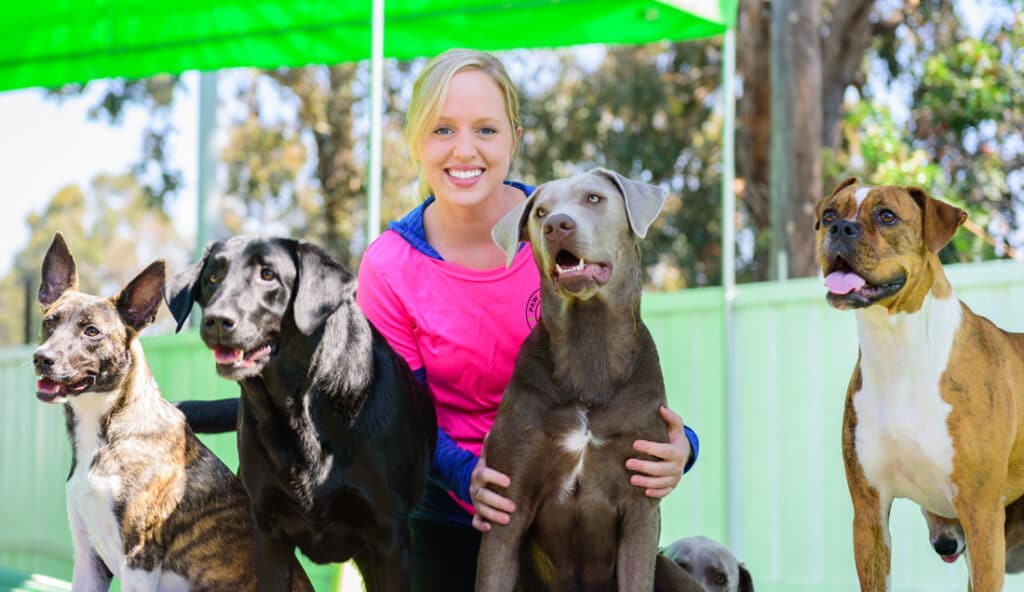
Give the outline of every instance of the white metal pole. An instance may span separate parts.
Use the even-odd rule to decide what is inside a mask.
[[[213,198],[216,185],[216,158],[214,148],[214,139],[216,128],[217,96],[217,71],[199,73],[198,136],[197,199],[196,239],[194,255],[196,259],[201,255],[207,242],[212,239],[214,219],[218,213]]]
[[[723,162],[721,181],[722,205],[722,269],[724,336],[724,379],[726,395],[727,513],[727,533],[729,545],[734,548],[740,541],[739,514],[740,502],[739,479],[739,432],[738,428],[740,408],[736,380],[735,314],[736,279],[735,270],[736,253],[735,226],[736,212],[734,186],[735,172],[734,144],[735,130],[735,31],[729,28],[723,36],[722,87],[723,130],[722,145]]]
[[[370,130],[369,187],[367,210],[367,244],[375,239],[380,234],[381,218],[380,208],[382,179],[383,74],[384,0],[373,0],[372,17],[370,106],[371,125]]]

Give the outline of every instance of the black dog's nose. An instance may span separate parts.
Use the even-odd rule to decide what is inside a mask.
[[[224,314],[205,314],[203,320],[204,329],[208,331],[213,331],[222,333],[226,333],[232,331],[236,324],[236,319]]]
[[[933,543],[933,547],[936,552],[941,555],[950,555],[956,552],[958,548],[958,542],[954,539],[944,538],[938,540]]]
[[[575,223],[572,218],[565,214],[556,214],[551,216],[545,221],[543,229],[544,233],[547,238],[563,238],[569,236],[573,231],[575,227]]]
[[[859,224],[855,222],[847,220],[840,220],[831,226],[829,230],[830,234],[835,235],[841,235],[846,238],[858,238],[861,234],[861,229]]]
[[[33,360],[35,367],[40,369],[45,368],[52,368],[55,362],[54,358],[49,353],[41,351],[36,351],[33,356]]]

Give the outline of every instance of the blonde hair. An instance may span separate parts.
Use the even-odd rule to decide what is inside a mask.
[[[437,56],[430,61],[415,81],[411,100],[407,111],[404,132],[404,137],[412,159],[419,171],[418,182],[420,199],[424,198],[434,192],[422,175],[421,154],[423,139],[429,129],[437,120],[451,80],[457,73],[470,69],[477,69],[489,75],[497,84],[504,96],[504,103],[513,134],[513,151],[518,145],[515,133],[521,126],[518,97],[515,87],[502,63],[493,55],[481,51],[465,49],[451,49]]]

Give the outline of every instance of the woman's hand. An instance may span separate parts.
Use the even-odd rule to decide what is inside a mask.
[[[508,524],[511,518],[510,514],[515,511],[515,504],[509,499],[487,488],[491,484],[505,488],[509,487],[511,481],[507,475],[498,471],[487,467],[483,450],[481,454],[471,476],[471,480],[469,489],[475,511],[472,521],[473,527],[482,532],[488,532],[491,528],[491,523]]]
[[[661,443],[644,440],[636,440],[633,444],[634,449],[660,460],[643,460],[636,458],[631,458],[626,461],[626,468],[635,473],[630,478],[630,483],[635,486],[645,488],[645,495],[654,498],[661,498],[669,494],[680,481],[686,464],[691,456],[691,446],[684,432],[684,423],[680,416],[663,405],[658,409],[668,428],[668,443]]]

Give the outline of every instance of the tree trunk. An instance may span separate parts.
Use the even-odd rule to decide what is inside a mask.
[[[781,279],[814,275],[817,271],[813,227],[813,204],[821,195],[822,79],[821,47],[818,30],[820,25],[819,0],[775,0],[772,5],[771,54],[772,59],[771,86],[772,130],[770,183],[772,200],[772,260],[773,277]]]

